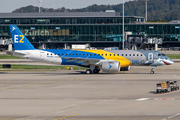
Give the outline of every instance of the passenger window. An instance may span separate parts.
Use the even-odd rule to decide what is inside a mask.
[[[81,55],[80,53],[79,56]]]
[[[84,54],[83,55],[84,57]]]
[[[55,53],[54,55],[56,55]]]
[[[87,56],[89,55],[87,54],[86,54]]]
[[[93,55],[96,56],[96,54]]]
[[[102,55],[103,57],[103,54]]]
[[[127,57],[127,54],[126,55]]]
[[[114,56],[116,55],[115,53]]]
[[[62,55],[64,55],[63,53]]]
[[[65,55],[67,55],[66,53]]]
[[[76,55],[77,57],[77,54]]]
[[[71,55],[70,53],[69,55]]]
[[[59,53],[58,55],[60,55]]]
[[[123,57],[123,54],[122,55]]]
[[[143,56],[142,53],[141,56]]]
[[[107,54],[104,55],[107,56]]]
[[[72,54],[73,56],[75,55],[73,54]]]
[[[116,55],[119,56],[119,54]]]
[[[49,53],[46,54],[49,55]]]
[[[111,54],[110,55],[111,57]]]
[[[131,54],[128,55],[131,56]]]
[[[139,54],[136,55],[139,56]]]
[[[90,56],[92,55],[91,53]]]
[[[135,56],[135,54],[132,55]]]
[[[51,55],[53,55],[52,53]]]
[[[100,56],[100,54],[97,55]]]

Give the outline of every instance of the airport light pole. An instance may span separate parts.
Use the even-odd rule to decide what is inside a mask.
[[[124,49],[124,0],[123,1],[123,39],[122,43],[123,41],[122,45],[122,49]]]
[[[149,0],[145,0],[146,4],[145,2],[145,10],[146,8],[145,13],[146,14],[145,17],[147,22],[147,1]]]

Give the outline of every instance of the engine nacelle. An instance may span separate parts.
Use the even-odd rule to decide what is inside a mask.
[[[123,67],[119,70],[122,71],[129,71],[130,70],[130,66],[126,66],[128,67]]]
[[[120,71],[120,62],[116,61],[106,61],[102,62],[102,71],[107,72],[116,72]]]

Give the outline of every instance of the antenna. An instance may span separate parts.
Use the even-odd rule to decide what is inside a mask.
[[[38,0],[39,6],[39,14],[40,12],[40,7],[42,0]]]

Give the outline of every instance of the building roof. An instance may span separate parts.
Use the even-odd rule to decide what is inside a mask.
[[[8,19],[17,18],[66,18],[81,17],[79,18],[86,17],[84,18],[91,17],[122,17],[119,12],[53,12],[49,13],[0,13],[0,18],[10,18]],[[128,17],[139,18],[143,18],[145,17],[133,16],[125,16],[126,18]]]

